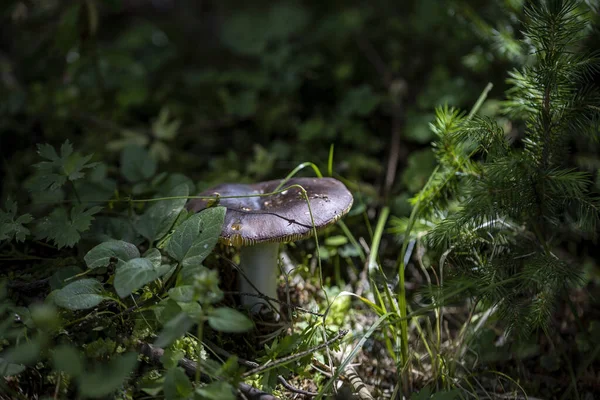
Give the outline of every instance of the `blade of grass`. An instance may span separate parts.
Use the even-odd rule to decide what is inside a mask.
[[[333,175],[333,162],[334,148],[334,144],[332,143],[330,147],[329,155],[328,160],[328,176],[332,177]]]
[[[359,351],[364,345],[366,342],[377,329],[382,322],[389,318],[392,314],[390,313],[386,313],[379,318],[367,331],[350,353],[340,364],[336,369],[332,377],[331,378],[320,391],[319,395],[314,399],[318,400],[322,399],[330,391],[333,384],[338,380],[341,373],[344,369],[357,355]]]

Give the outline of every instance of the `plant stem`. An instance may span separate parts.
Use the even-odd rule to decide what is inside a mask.
[[[201,372],[202,349],[203,349],[202,343],[203,331],[204,318],[204,314],[201,310],[199,317],[197,325],[197,330],[196,334],[197,338],[197,361],[195,375],[195,381],[197,387],[200,384]]]
[[[489,82],[488,83],[478,98],[476,102],[470,111],[467,118],[469,120],[475,115],[487,97],[487,96],[489,92],[493,87],[493,83]]]
[[[73,181],[69,180],[71,186],[73,190],[73,192],[77,200],[78,204],[82,204],[81,200],[75,185]]]

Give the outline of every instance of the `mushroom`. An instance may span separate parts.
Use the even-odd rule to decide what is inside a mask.
[[[249,282],[244,279],[240,280],[240,292],[245,293],[256,293],[255,287],[260,293],[272,298],[277,298],[278,256],[280,243],[292,242],[313,236],[313,226],[308,206],[300,188],[292,185],[302,186],[307,194],[314,222],[314,227],[318,230],[336,222],[350,210],[353,202],[353,197],[344,184],[334,178],[293,178],[288,180],[281,186],[284,190],[270,196],[255,196],[273,192],[282,184],[283,180],[275,180],[251,184],[222,184],[202,192],[198,196],[220,196],[219,205],[225,206],[227,210],[219,242],[240,248],[240,267]],[[192,199],[187,205],[187,209],[196,212],[203,210],[215,200]],[[267,301],[253,296],[242,296],[242,304],[252,309],[257,305]],[[252,196],[254,197],[222,198],[229,196]]]

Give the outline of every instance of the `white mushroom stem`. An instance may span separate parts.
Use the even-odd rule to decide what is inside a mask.
[[[240,266],[246,278],[240,276],[240,291],[243,293],[257,293],[256,288],[260,294],[277,299],[277,279],[280,273],[278,263],[279,243],[262,243],[254,245],[242,247],[240,253]],[[250,296],[242,296],[241,300],[243,305],[255,311],[259,310],[258,304],[266,304],[267,301],[258,297]]]

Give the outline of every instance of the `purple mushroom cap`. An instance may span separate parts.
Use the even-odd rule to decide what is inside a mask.
[[[283,180],[275,180],[251,184],[222,184],[202,192],[199,196],[253,196],[255,197],[219,198],[219,205],[225,206],[227,210],[221,236],[221,242],[235,246],[245,246],[268,242],[290,242],[313,236],[313,225],[307,203],[300,189],[294,185],[300,185],[307,193],[315,228],[319,230],[337,221],[349,211],[353,203],[353,196],[343,183],[333,178],[291,178],[281,186],[282,192],[267,196],[255,196],[275,191],[281,184]],[[189,210],[198,212],[210,205],[214,200],[193,199],[186,205]]]

